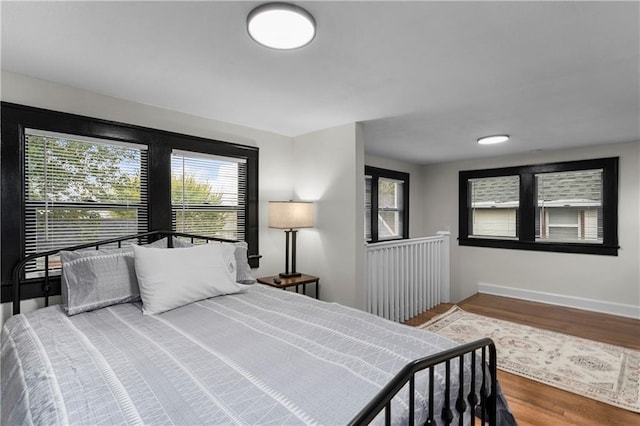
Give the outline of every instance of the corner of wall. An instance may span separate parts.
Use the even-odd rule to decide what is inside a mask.
[[[355,134],[355,174],[354,178],[356,183],[355,188],[356,192],[355,197],[356,202],[354,224],[355,222],[355,264],[355,275],[354,279],[356,308],[365,309],[366,302],[365,285],[365,254],[364,215],[365,208],[364,203],[365,196],[364,191],[365,184],[364,179],[365,153],[364,155],[364,131],[362,123],[356,123]]]
[[[358,123],[350,123],[344,125],[315,132],[294,138],[294,194],[301,200],[316,201],[316,223],[314,228],[301,231],[298,235],[298,264],[300,269],[320,277],[321,294],[323,300],[338,302],[356,308],[365,306],[360,298],[362,274],[359,268],[364,268],[357,244],[361,243],[359,221],[359,217],[364,202],[363,187],[360,183],[363,160],[362,138]]]

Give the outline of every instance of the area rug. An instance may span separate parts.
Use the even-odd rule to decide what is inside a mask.
[[[492,338],[496,346],[499,369],[580,395],[635,412],[640,412],[640,351],[598,342],[491,318],[467,312],[455,305],[447,312],[418,327],[446,336],[463,344],[484,337]]]

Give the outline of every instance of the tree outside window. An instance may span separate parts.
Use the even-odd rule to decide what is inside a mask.
[[[27,254],[102,239],[112,238],[128,234],[146,231],[146,147],[105,140],[83,140],[82,137],[50,133],[28,129],[25,133],[26,144],[25,167],[25,240]]]
[[[246,165],[243,161],[227,158],[190,152],[177,151],[172,154],[171,192],[173,229],[177,231],[236,240],[244,240],[244,213],[243,190],[246,186]]]

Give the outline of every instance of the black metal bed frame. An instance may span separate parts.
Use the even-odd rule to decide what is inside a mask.
[[[448,426],[454,418],[451,402],[451,376],[456,373],[451,371],[451,361],[458,358],[458,368],[459,386],[454,408],[458,412],[459,426],[464,424],[464,413],[469,411],[471,424],[475,424],[476,408],[480,410],[479,416],[482,425],[488,424],[492,426],[497,424],[497,407],[496,350],[493,341],[488,337],[466,344],[413,361],[408,364],[349,422],[350,426],[368,425],[384,410],[385,425],[391,425],[391,401],[408,383],[409,389],[409,410],[408,425],[415,425],[415,378],[417,373],[428,369],[428,418],[425,425],[437,424],[434,409],[434,369],[444,363],[445,373],[445,381],[444,402],[440,418]],[[192,244],[196,240],[230,242],[236,242],[232,240],[171,231],[160,230],[83,244],[34,254],[25,257],[16,264],[13,270],[12,294],[13,298],[13,315],[20,314],[20,286],[23,282],[41,280],[45,299],[45,306],[49,306],[50,287],[49,257],[57,254],[63,250],[79,250],[93,248],[97,250],[102,246],[115,244],[121,249],[123,241],[136,240],[140,243],[150,242],[166,237],[178,237],[189,238]],[[44,278],[26,279],[24,275],[25,267],[29,262],[39,258],[44,258]],[[464,359],[467,355],[470,360],[470,382],[468,392],[465,396],[464,375]],[[478,353],[481,364],[481,378],[476,377],[476,368]],[[481,379],[479,400],[476,394],[476,379]],[[173,238],[167,238],[168,248],[173,248]],[[249,258],[260,258],[260,255],[250,255]]]
[[[417,373],[428,369],[428,418],[425,425],[436,425],[436,414],[434,410],[434,369],[443,363],[445,367],[445,379],[444,402],[440,416],[440,420],[446,425],[450,425],[454,417],[450,399],[451,387],[451,360],[459,359],[458,367],[459,387],[454,407],[458,414],[458,425],[463,426],[465,421],[464,413],[468,410],[470,414],[470,424],[475,425],[475,417],[480,417],[481,425],[487,425],[495,426],[497,422],[497,387],[496,370],[497,366],[495,345],[491,339],[484,338],[410,362],[350,421],[349,426],[357,426],[370,424],[383,409],[385,425],[391,425],[391,400],[409,383],[409,410],[408,425],[415,425],[415,378]],[[481,368],[480,400],[476,394],[476,363],[477,351],[480,351],[481,365],[488,368]],[[464,362],[465,355],[469,356],[471,362],[468,394],[465,394],[464,377]],[[476,407],[481,411],[477,416]]]

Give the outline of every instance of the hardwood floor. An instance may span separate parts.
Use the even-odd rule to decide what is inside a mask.
[[[539,303],[482,294],[477,294],[456,304],[469,312],[559,332],[584,338],[640,350],[640,320],[632,319]],[[640,414],[638,414],[574,394],[505,372],[499,370],[498,377],[511,409],[519,425],[640,425]],[[419,325],[436,315],[446,312],[453,304],[442,304],[406,322],[409,325]]]

